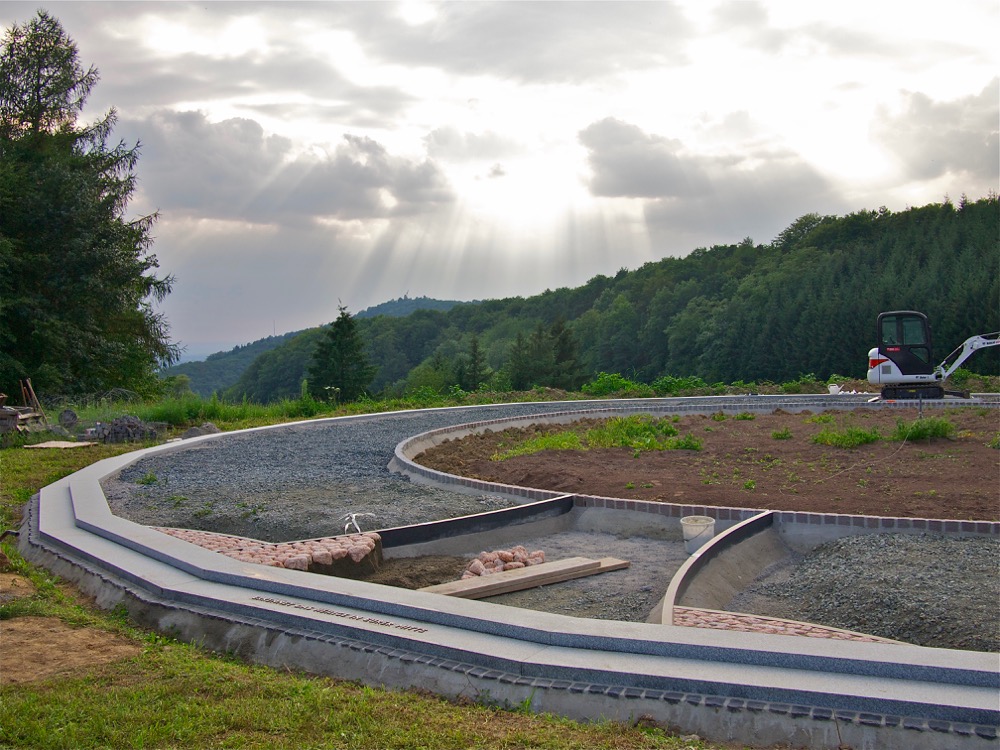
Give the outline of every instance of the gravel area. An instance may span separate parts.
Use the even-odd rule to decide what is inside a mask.
[[[358,520],[364,530],[389,528],[475,513],[515,504],[499,498],[458,493],[409,482],[407,478],[386,469],[396,445],[408,436],[452,424],[563,409],[562,405],[540,404],[534,405],[380,415],[360,419],[289,426],[201,442],[181,451],[146,457],[102,484],[114,513],[142,524],[191,528],[235,534],[276,542],[343,533],[345,513],[364,513]]]
[[[1000,599],[1000,540],[985,538],[951,538],[933,535],[879,534],[844,538],[819,546],[804,556],[793,556],[763,572],[753,584],[735,597],[726,608],[731,611],[812,622],[926,646],[995,652],[1000,651],[1000,619],[997,612]]]
[[[485,420],[593,408],[593,404],[559,402],[401,413],[324,423],[306,423],[200,442],[184,449],[144,458],[102,484],[114,513],[142,524],[209,530],[278,542],[343,533],[345,513],[358,513],[362,530],[387,528],[474,513],[513,504],[500,498],[458,493],[417,484],[386,469],[396,445],[406,437],[443,426]],[[845,548],[791,561],[747,596],[743,611],[777,617],[791,617],[913,642],[904,625],[932,617],[930,644],[997,651],[998,549],[997,540],[955,540],[913,536],[888,538],[876,544],[869,536],[843,540]],[[565,551],[595,557],[611,555],[632,561],[632,574],[607,573],[560,585],[565,593],[553,594],[554,587],[496,598],[510,605],[600,618],[642,621],[659,599],[675,566],[658,546],[589,532],[580,539],[525,540],[525,546],[544,549],[549,559],[559,559]],[[950,611],[961,612],[961,616],[941,619]],[[948,632],[960,634],[949,641]]]
[[[547,559],[561,559],[577,556],[593,558],[612,557],[630,561],[628,568],[489,598],[484,601],[521,608],[603,620],[644,621],[663,597],[673,575],[688,558],[682,541],[655,540],[644,537],[622,537],[608,533],[569,531],[523,542],[530,549],[540,548],[545,551]]]

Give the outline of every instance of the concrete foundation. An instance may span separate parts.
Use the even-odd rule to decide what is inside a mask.
[[[99,480],[138,458],[139,453],[103,461],[43,489],[28,506],[19,545],[26,558],[73,582],[107,608],[123,602],[138,623],[273,667],[288,667],[395,688],[420,687],[444,694],[531,708],[579,719],[656,720],[711,739],[761,745],[783,743],[812,748],[997,748],[999,682],[996,655],[891,644],[824,641],[811,638],[704,630],[661,624],[588,620],[520,609],[515,623],[491,604],[239,562],[110,514]],[[724,531],[692,557],[663,611],[688,597],[715,602],[740,546],[748,542],[760,566],[796,535],[796,526],[824,533],[849,533],[874,526],[807,514],[757,514],[721,508],[714,514]],[[680,516],[677,506],[565,496],[534,510],[551,515],[525,522],[558,524],[566,503],[595,519],[611,513],[626,526],[656,514],[666,530]],[[471,519],[466,524],[382,532],[385,556],[431,543],[438,554],[447,535],[489,532],[491,541],[502,544],[501,535],[481,525],[489,520]],[[748,410],[747,399],[713,401],[704,408]],[[1000,523],[954,529],[954,533],[1000,534]],[[193,440],[227,439],[223,434]],[[771,399],[765,408],[782,406]]]

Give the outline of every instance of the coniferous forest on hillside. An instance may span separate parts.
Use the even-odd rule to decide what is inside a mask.
[[[782,382],[808,374],[824,380],[832,375],[863,378],[879,311],[911,308],[928,314],[932,325],[936,363],[970,335],[1000,330],[1000,216],[996,194],[974,201],[944,202],[898,212],[866,210],[839,217],[810,214],[800,217],[768,244],[756,244],[748,238],[738,244],[696,249],[685,257],[650,262],[635,270],[621,269],[614,277],[596,276],[580,287],[548,290],[539,295],[456,304],[447,309],[418,309],[403,316],[356,316],[357,329],[376,374],[368,388],[370,394],[403,395],[425,387],[443,393],[450,388],[516,390],[539,386],[573,389],[601,372],[616,373],[647,384],[665,376],[695,376],[707,382]],[[234,365],[222,354],[212,356],[228,369],[228,377],[203,380],[191,367],[212,363],[190,363],[169,369],[164,374],[188,374],[195,392],[264,403],[299,395],[324,326],[285,337],[246,363]],[[965,366],[986,375],[1000,371],[1000,351],[979,351]]]

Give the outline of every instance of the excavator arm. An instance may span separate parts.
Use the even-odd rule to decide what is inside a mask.
[[[972,354],[980,349],[1000,345],[1000,332],[978,335],[970,337],[945,358],[935,369],[941,373],[941,379],[946,379],[956,371]]]

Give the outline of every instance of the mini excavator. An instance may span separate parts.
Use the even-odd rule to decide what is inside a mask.
[[[870,384],[882,386],[881,400],[938,399],[948,396],[968,397],[968,393],[944,390],[944,381],[952,374],[975,352],[983,348],[1000,345],[1000,332],[976,335],[969,338],[937,365],[932,365],[931,330],[927,316],[920,312],[904,310],[880,313],[877,319],[877,334],[879,345],[868,352],[869,367],[867,377]]]

